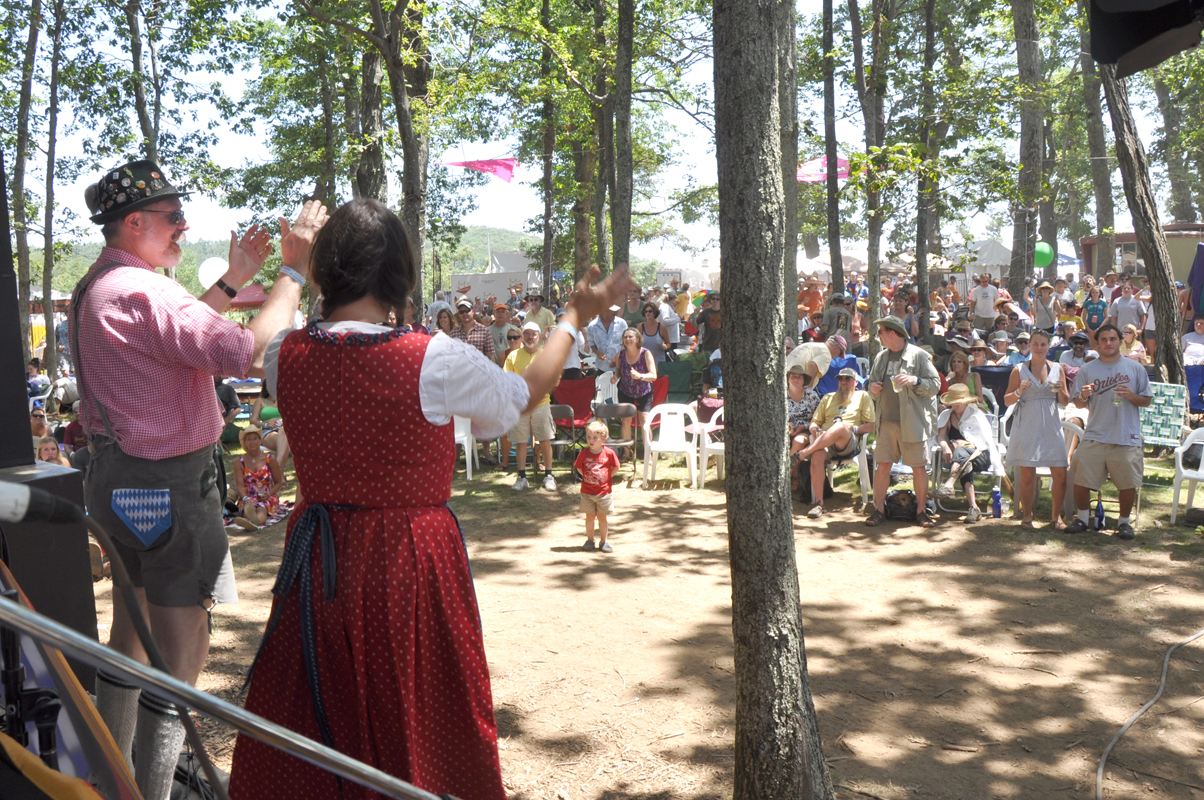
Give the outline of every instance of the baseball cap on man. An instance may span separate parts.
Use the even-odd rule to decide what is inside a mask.
[[[507,310],[510,308],[507,304],[498,302],[493,307],[493,311],[503,310]]]
[[[460,297],[456,302],[456,307],[459,308],[466,307],[471,309],[473,305],[471,301],[464,297]]]
[[[529,330],[534,331],[538,333],[541,332],[541,328],[538,323],[533,321],[531,322],[527,322],[521,327],[524,332]]]
[[[843,377],[850,377],[855,379],[859,379],[860,377],[856,371],[851,368],[846,367],[842,369],[838,372],[838,378]]]
[[[135,160],[109,171],[97,182],[85,188],[85,201],[92,214],[91,221],[97,224],[107,224],[153,203],[169,199],[187,197],[191,192],[181,190],[170,183],[157,163],[149,160]]]
[[[848,347],[846,339],[841,335],[837,334],[829,337],[827,341],[837,345],[840,349],[842,355],[847,353],[847,347]]]
[[[1089,342],[1089,337],[1085,332],[1081,331],[1077,331],[1071,335],[1070,340],[1073,342],[1078,341]]]

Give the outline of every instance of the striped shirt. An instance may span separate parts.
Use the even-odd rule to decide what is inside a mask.
[[[122,450],[131,456],[159,460],[189,453],[216,443],[224,423],[212,375],[245,377],[252,362],[254,333],[218,314],[171,279],[159,273],[139,257],[119,249],[105,247],[88,274],[114,262],[121,263],[90,283],[80,307],[79,345],[84,374],[82,419],[89,437],[106,433],[95,402],[103,404]]]

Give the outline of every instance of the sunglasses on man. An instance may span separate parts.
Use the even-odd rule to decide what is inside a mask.
[[[141,209],[144,211],[151,213],[159,213],[168,215],[168,220],[171,224],[179,226],[185,219],[185,212],[181,209],[177,209],[169,211],[153,209]]]

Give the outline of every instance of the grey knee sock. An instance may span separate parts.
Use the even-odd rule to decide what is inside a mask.
[[[119,751],[132,770],[131,747],[135,732],[138,702],[141,690],[135,686],[98,670],[96,674],[95,690],[96,694],[96,707],[102,719],[108,727],[117,745]]]
[[[174,705],[157,697],[144,693],[138,702],[137,717],[137,753],[135,761],[135,780],[145,800],[169,800],[175,771],[185,736],[184,730]]]

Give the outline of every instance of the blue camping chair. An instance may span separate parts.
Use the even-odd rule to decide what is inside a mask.
[[[1204,365],[1194,365],[1185,367],[1186,375],[1187,391],[1189,406],[1189,412],[1195,414],[1204,414],[1204,399],[1201,395],[1204,388]]]

